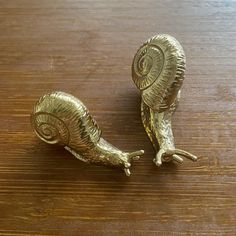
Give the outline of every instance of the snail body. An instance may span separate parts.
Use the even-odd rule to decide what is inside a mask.
[[[49,144],[57,144],[62,146],[80,160],[88,163],[92,163],[100,165],[113,166],[124,168],[126,175],[130,175],[130,168],[132,159],[137,159],[144,153],[143,150],[129,153],[127,152],[123,152],[106,141],[101,136],[101,131],[97,123],[89,113],[88,109],[86,107],[80,100],[69,94],[62,92],[52,92],[41,97],[34,107],[34,110],[31,116],[31,122],[35,132],[39,138]]]
[[[185,76],[186,63],[185,56],[183,49],[179,42],[172,36],[165,34],[159,34],[146,41],[138,50],[134,57],[132,65],[132,77],[135,84],[141,92],[142,101],[141,102],[141,116],[144,127],[157,153],[154,159],[155,164],[159,166],[164,161],[169,161],[174,160],[178,162],[183,162],[182,156],[186,157],[194,161],[197,160],[197,157],[185,151],[175,148],[171,122],[171,118],[175,111],[179,102],[181,89]]]

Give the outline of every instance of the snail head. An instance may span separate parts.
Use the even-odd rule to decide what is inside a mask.
[[[144,154],[144,150],[138,150],[140,151],[136,151],[129,153],[123,153],[122,164],[124,168],[124,171],[127,176],[130,176],[131,172],[130,173],[131,162],[134,160],[139,160],[140,156]]]

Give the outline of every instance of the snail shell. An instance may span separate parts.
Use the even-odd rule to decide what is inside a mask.
[[[124,169],[126,175],[130,175],[130,169],[132,159],[137,159],[145,152],[142,150],[129,153],[127,152],[123,152],[106,141],[101,138],[101,130],[85,106],[80,100],[69,94],[62,92],[54,92],[43,96],[42,96],[36,104],[32,115],[31,116],[31,122],[34,130],[38,137],[49,144],[56,144],[61,145],[70,152],[77,158],[85,162],[111,166],[118,166]]]
[[[101,135],[101,131],[98,126],[95,120],[90,116],[88,111],[82,102],[73,96],[62,92],[56,92],[45,95],[36,103],[33,114],[31,117],[31,122],[35,131],[39,138],[47,143],[52,144],[58,144],[64,146],[68,146],[74,149],[78,149],[82,152],[86,151],[89,149],[93,148],[95,143],[97,143]]]
[[[141,91],[141,95],[143,100],[148,106],[154,110],[162,111],[169,108],[176,98],[177,94],[181,87],[184,79],[185,65],[185,55],[183,50],[181,46],[177,40],[173,37],[169,35],[164,34],[160,34],[153,37],[144,43],[138,50],[134,58],[132,66],[132,76],[133,80],[136,85]]]

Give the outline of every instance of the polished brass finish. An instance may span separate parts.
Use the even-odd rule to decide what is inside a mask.
[[[58,144],[63,146],[78,159],[85,162],[109,166],[115,166],[123,168],[128,177],[130,174],[131,161],[137,159],[145,152],[142,150],[129,153],[121,151],[113,146],[102,138],[101,137],[101,131],[96,122],[91,116],[83,103],[72,95],[61,92],[54,92],[43,96],[42,96],[36,104],[32,115],[31,116],[31,122],[35,132],[40,139],[50,144]]]
[[[175,148],[171,122],[171,118],[177,107],[180,97],[180,91],[185,75],[185,55],[183,49],[177,40],[169,35],[161,34],[153,37],[143,44],[138,50],[134,57],[132,67],[132,77],[135,84],[140,89],[142,98],[141,105],[141,114],[143,125],[157,153],[154,162],[159,167],[162,163],[162,162],[174,160],[178,162],[183,162],[182,156],[190,159],[196,161],[197,157],[185,151]]]

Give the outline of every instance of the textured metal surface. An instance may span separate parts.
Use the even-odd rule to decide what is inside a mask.
[[[174,160],[180,163],[183,162],[183,157],[196,161],[197,157],[185,151],[175,148],[171,122],[171,118],[177,107],[180,97],[180,91],[185,75],[185,55],[183,49],[177,40],[169,35],[161,34],[153,37],[143,44],[138,50],[134,57],[132,67],[132,77],[135,84],[141,91],[142,100],[141,105],[141,114],[143,125],[157,153],[154,161],[157,166],[161,165],[163,161],[170,161]]]
[[[31,116],[31,122],[35,132],[40,139],[50,144],[58,144],[63,146],[77,158],[84,162],[110,166],[115,166],[123,168],[128,177],[130,174],[131,161],[138,158],[145,152],[142,150],[129,153],[128,152],[124,152],[113,146],[102,138],[101,137],[101,131],[95,120],[90,115],[87,109],[83,103],[72,95],[62,92],[54,92],[43,96],[42,96],[36,104],[32,115]]]

